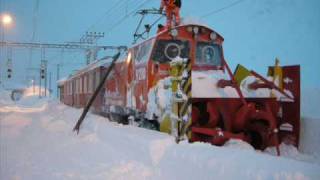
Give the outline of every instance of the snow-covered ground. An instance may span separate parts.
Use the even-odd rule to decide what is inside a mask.
[[[284,157],[273,156],[274,149],[269,149],[265,152],[254,151],[252,147],[244,142],[232,140],[223,147],[218,147],[202,143],[196,143],[190,144],[186,142],[176,144],[173,137],[166,134],[140,128],[112,123],[101,117],[90,114],[85,120],[79,135],[71,131],[82,111],[68,107],[55,100],[43,98],[39,100],[37,96],[25,96],[19,101],[14,103],[7,97],[10,93],[0,89],[0,179],[28,180],[57,179],[162,179],[289,179],[320,179],[320,162],[310,154],[302,154],[292,147],[282,144],[281,150]],[[308,147],[306,153],[319,149],[319,133],[314,135],[320,122],[317,118],[312,126],[305,126],[306,132],[314,136],[302,139],[303,146]]]
[[[320,88],[310,88],[306,89],[302,89],[301,116],[302,114],[301,122],[300,145],[300,149],[302,152],[310,154],[320,162],[320,116],[319,112],[320,94]]]

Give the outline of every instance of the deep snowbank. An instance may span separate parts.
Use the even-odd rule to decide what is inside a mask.
[[[17,101],[12,101],[11,98],[11,90],[5,90],[0,88],[0,113],[11,112],[20,112],[24,113],[31,112],[41,112],[45,110],[48,103],[48,99],[47,97],[43,97],[39,99],[38,94],[39,90],[40,91],[44,94],[44,89],[42,88],[36,87],[34,88],[31,87],[27,88],[20,88],[23,89],[23,95],[21,99]],[[49,92],[47,92],[48,97],[49,96]]]
[[[242,179],[318,179],[320,175],[320,169],[319,165],[269,155],[253,151],[249,146],[242,144],[240,149],[232,143],[227,147],[217,147],[201,143],[189,144],[185,141],[177,145],[171,136],[153,131],[129,126],[124,126],[109,122],[104,118],[89,114],[82,127],[79,135],[73,134],[72,129],[82,110],[71,108],[52,100],[41,101],[47,106],[41,111],[33,111],[31,106],[28,112],[0,112],[1,133],[0,138],[0,154],[1,160],[0,179],[111,179]],[[1,104],[0,109],[5,105]]]
[[[320,100],[320,88],[304,88],[306,89],[302,89],[301,96],[301,113],[302,117],[305,117],[314,119],[318,119],[320,120],[319,108]]]
[[[306,89],[302,89],[301,102],[301,116],[302,114],[301,123],[300,142],[300,146],[299,148],[302,152],[307,153],[313,156],[317,162],[320,162],[320,122],[319,106],[320,100],[320,89],[318,88],[304,88]]]

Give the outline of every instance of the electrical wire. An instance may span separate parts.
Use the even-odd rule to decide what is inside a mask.
[[[145,0],[144,2],[139,5],[133,10],[128,14],[127,14],[121,18],[118,22],[114,23],[108,30],[107,28],[108,33],[112,32],[114,29],[120,25],[128,18],[141,8],[148,3],[152,2],[149,0]]]
[[[226,6],[215,10],[203,15],[202,17],[201,15],[201,18],[205,18],[217,13],[218,13],[225,10],[230,8],[245,1],[246,0],[239,0],[237,1],[236,1]]]
[[[35,39],[36,37],[37,30],[38,26],[37,28],[38,22],[39,10],[40,4],[40,0],[34,0],[36,1],[35,4],[33,14],[33,30],[31,40],[33,42],[37,39]]]
[[[142,36],[147,33],[148,33],[148,30],[145,30],[145,31],[139,34],[137,34],[138,36],[139,37],[134,39],[133,44],[134,44],[141,38],[142,39],[146,39]],[[157,19],[150,25],[150,29],[152,29],[156,23],[157,24],[164,16],[162,15]]]
[[[93,29],[97,26],[105,24],[107,21],[109,27],[110,24],[109,19],[112,19],[112,17],[119,17],[119,15],[116,15],[123,9],[128,7],[129,5],[129,1],[131,0],[119,0],[110,7],[103,15],[98,18],[98,20],[87,28],[85,32],[87,32]],[[136,4],[135,0],[134,0],[130,3],[135,4]]]
[[[120,5],[121,8],[121,4],[127,0],[121,0],[117,2],[106,11],[97,21],[90,26],[88,27],[86,31],[89,31],[91,29],[101,21],[107,16],[111,14],[111,12],[120,7],[117,7]]]

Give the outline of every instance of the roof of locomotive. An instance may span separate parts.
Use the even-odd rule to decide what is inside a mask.
[[[97,68],[100,67],[107,67],[110,63],[112,59],[112,57],[108,57],[108,58],[100,60],[97,60],[91,63],[85,67],[77,71],[73,74],[68,77],[67,80],[71,79],[77,76],[92,70]],[[223,41],[224,41],[224,38],[218,33],[209,27],[207,25],[198,23],[190,22],[182,22],[182,24],[178,26],[174,27],[179,29],[184,27],[195,26],[202,28],[205,28],[217,34],[218,37]],[[171,29],[166,29],[149,38],[134,45],[129,48],[129,49],[133,49],[133,48],[138,46],[149,40],[155,39],[160,36],[164,34],[169,33]],[[126,53],[122,53],[121,57],[119,57],[119,60],[120,62],[126,59],[127,54]]]
[[[182,22],[182,24],[178,26],[174,27],[177,28],[181,28],[185,27],[194,26],[205,28],[217,34],[218,37],[223,41],[224,41],[224,38],[218,33],[208,26],[204,24],[189,22],[191,23],[186,22]],[[136,44],[135,44],[128,49],[131,49],[140,45],[147,41],[154,39],[155,39],[160,36],[164,34],[169,33],[171,29],[168,29],[164,30],[147,39]]]

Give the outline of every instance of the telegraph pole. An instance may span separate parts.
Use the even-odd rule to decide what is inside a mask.
[[[52,73],[50,71],[49,76],[49,98],[51,95],[51,90],[52,92],[51,85]]]
[[[44,64],[46,64],[45,67],[45,89],[44,94],[45,98],[47,95],[47,88],[48,90],[47,85],[47,79],[48,75],[47,70],[47,63]],[[45,60],[45,62],[46,62],[46,61]]]
[[[1,28],[1,41],[4,41],[5,30],[4,23],[2,21],[2,17],[0,14],[1,22],[0,26]],[[0,60],[3,56],[3,60],[5,55],[4,48],[0,48]],[[1,60],[0,62],[0,86],[2,82],[2,75]]]
[[[99,39],[104,37],[105,36],[104,32],[86,32],[80,39],[80,43],[83,44],[96,44]]]
[[[47,61],[45,60],[41,60],[40,71],[39,86],[39,96],[41,99],[42,95],[41,89],[42,81],[43,80],[44,80],[45,92],[45,97],[46,95],[46,78],[47,74],[46,76],[47,71],[46,73],[47,69],[46,71],[47,67]]]
[[[39,88],[38,86],[39,92],[39,98],[41,98],[41,87],[42,77],[41,79],[42,75],[42,71],[41,73],[42,69],[41,67],[39,70]]]
[[[56,79],[57,82],[60,78],[60,65],[58,62],[57,66]],[[59,96],[59,91],[58,93],[59,89],[57,85],[57,99]]]

